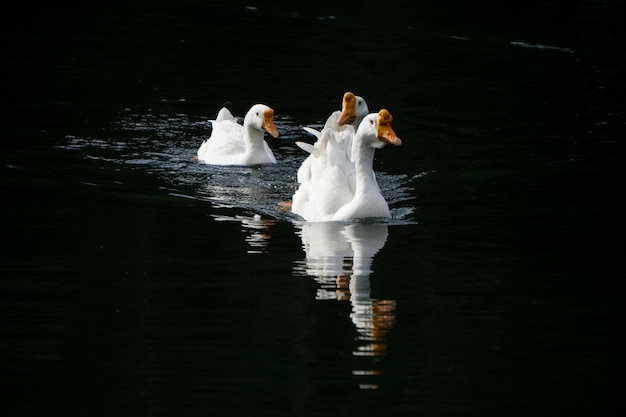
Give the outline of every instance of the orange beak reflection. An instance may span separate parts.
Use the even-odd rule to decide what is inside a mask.
[[[270,108],[264,111],[263,116],[264,116],[263,121],[262,128],[269,133],[272,137],[276,138],[280,135],[274,124],[273,120],[274,114],[274,110]]]
[[[378,114],[377,138],[383,142],[397,146],[401,146],[402,142],[395,133],[392,128],[391,125],[393,118],[389,111],[385,109],[381,109]]]
[[[342,110],[338,120],[338,125],[352,124],[356,119],[356,98],[354,94],[350,92],[345,92],[342,103]]]

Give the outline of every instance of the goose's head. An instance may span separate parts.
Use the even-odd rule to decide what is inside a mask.
[[[389,111],[384,108],[377,113],[372,113],[366,116],[360,124],[356,135],[363,138],[363,140],[369,141],[370,145],[375,148],[381,148],[385,146],[385,144],[391,144],[397,146],[399,146],[403,143],[393,130],[391,126],[393,118]]]
[[[279,137],[279,133],[274,124],[273,118],[274,116],[274,110],[266,105],[261,104],[257,104],[252,106],[246,115],[244,121],[244,125],[248,125],[261,131],[265,131],[275,138]]]
[[[352,92],[346,92],[343,97],[342,106],[342,110],[338,120],[338,125],[353,124],[358,127],[363,118],[368,115],[369,111],[367,104],[363,98],[359,96],[355,96]]]

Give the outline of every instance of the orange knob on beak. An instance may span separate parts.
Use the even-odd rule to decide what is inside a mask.
[[[385,109],[381,109],[378,114],[377,137],[381,141],[397,146],[401,146],[402,142],[395,133],[391,127],[391,125],[393,118],[389,111]]]
[[[269,133],[272,137],[277,138],[279,135],[279,133],[273,122],[274,113],[274,109],[268,108],[270,109],[265,110],[263,114],[263,121],[262,128]]]
[[[338,125],[352,124],[356,119],[356,98],[354,94],[350,92],[345,92],[342,103],[342,110],[338,120]]]

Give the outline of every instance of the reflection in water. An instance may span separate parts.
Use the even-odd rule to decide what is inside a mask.
[[[320,285],[316,299],[321,300],[349,300],[352,306],[350,317],[358,332],[358,345],[352,354],[356,357],[377,357],[384,356],[387,350],[386,335],[395,322],[396,300],[380,300],[371,298],[370,276],[374,256],[385,246],[388,233],[387,224],[373,224],[357,223],[345,224],[328,222],[303,223],[299,225],[302,243],[306,256],[304,264],[306,274],[313,277]],[[372,369],[353,370],[353,374],[359,376],[376,375],[380,372]],[[377,389],[377,384],[360,384],[361,389]],[[374,364],[370,361],[367,368],[372,368]]]
[[[133,170],[142,167],[146,172],[156,174],[163,179],[163,188],[169,195],[209,202],[210,215],[216,222],[233,222],[240,223],[248,254],[264,254],[270,252],[271,237],[276,235],[275,226],[282,222],[294,222],[294,216],[276,209],[293,195],[294,175],[304,158],[292,141],[302,139],[301,127],[288,116],[276,122],[282,136],[271,144],[281,162],[275,165],[252,167],[223,167],[209,165],[192,160],[197,147],[210,131],[203,116],[192,117],[182,113],[154,112],[144,109],[128,109],[121,111],[120,119],[104,137],[84,137],[68,134],[65,149],[81,152],[87,159],[129,165]],[[316,299],[351,302],[350,318],[357,330],[356,342],[353,351],[353,358],[358,364],[353,367],[353,374],[359,379],[361,388],[376,388],[377,384],[364,382],[369,378],[377,378],[378,359],[387,354],[386,334],[395,323],[395,300],[374,300],[370,296],[370,275],[374,256],[385,245],[388,233],[386,224],[357,223],[351,224],[329,223],[308,223],[296,225],[306,251],[305,274],[314,277],[319,284]],[[382,192],[392,208],[393,224],[403,224],[413,213],[414,190],[408,185],[420,176],[394,175],[379,171],[376,176]],[[294,271],[301,275],[305,272],[301,269]],[[95,179],[89,183],[100,185]],[[241,238],[235,234],[234,240]]]
[[[262,219],[260,215],[255,215],[251,217],[238,215],[233,217],[234,216],[213,215],[212,217],[217,221],[230,221],[241,222],[242,226],[242,230],[246,235],[245,240],[251,248],[246,252],[250,254],[259,253],[265,253],[270,243],[271,236],[268,229],[277,222],[270,220]]]

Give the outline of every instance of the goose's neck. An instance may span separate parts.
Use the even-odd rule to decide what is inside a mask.
[[[356,138],[356,134],[358,130],[358,128],[365,116],[357,116],[357,117],[351,126],[353,130],[354,135]]]
[[[363,141],[359,140],[355,137],[354,140],[358,141],[356,150],[355,160],[356,178],[356,186],[355,195],[363,194],[372,189],[379,189],[373,171],[373,164],[375,149]]]
[[[251,153],[258,149],[264,149],[263,140],[264,132],[253,127],[247,124],[244,128],[244,141],[247,152]]]
[[[363,115],[357,116],[355,120],[352,125],[356,135],[356,132],[360,124],[363,120],[367,114]]]

